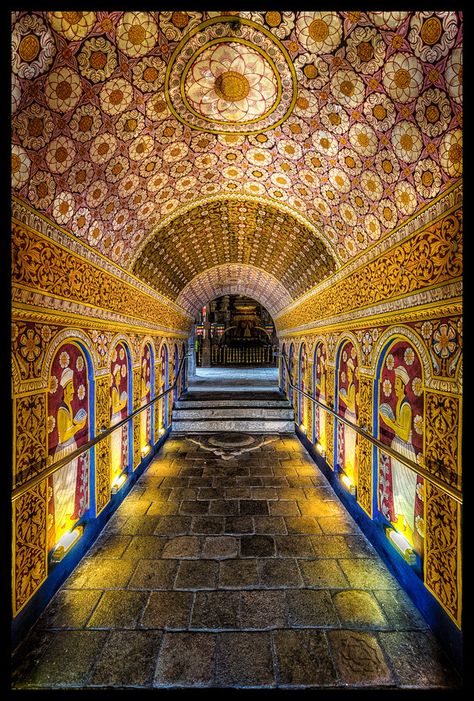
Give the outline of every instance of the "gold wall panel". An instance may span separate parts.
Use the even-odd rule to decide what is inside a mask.
[[[424,458],[426,469],[450,485],[458,486],[461,474],[460,455],[460,433],[461,427],[460,404],[458,397],[430,392],[425,392],[426,412]]]
[[[370,307],[380,302],[401,297],[417,291],[438,286],[461,276],[462,272],[462,209],[459,208],[404,241],[340,280],[335,284],[313,295],[291,310],[276,317],[275,323],[278,330],[291,329],[353,310]]]
[[[372,444],[367,440],[359,435],[357,443],[358,461],[357,502],[371,518],[372,516],[372,466],[373,462],[372,457]],[[359,396],[358,421],[361,426],[365,426],[370,434],[372,432],[373,381],[372,378],[361,375],[359,375]]]
[[[334,417],[330,414],[326,412],[326,458],[327,462],[332,469],[334,469],[335,460],[334,451]],[[330,408],[334,408],[334,398],[335,376],[335,368],[327,365],[326,368],[327,377],[326,382],[326,400],[327,404]]]
[[[26,604],[45,580],[47,576],[46,536],[47,482],[43,481],[14,502],[13,511],[13,611],[15,616]]]
[[[14,462],[14,484],[17,486],[29,478],[39,473],[46,466],[47,446],[47,402],[45,393],[19,397],[14,400],[13,414],[14,418],[14,445],[15,449]]]
[[[110,436],[97,444],[95,448],[96,454],[95,482],[96,490],[96,512],[97,516],[109,502],[111,495],[111,473],[110,462],[111,458],[110,447]],[[96,396],[96,436],[102,427],[108,428],[110,424],[110,379],[109,375],[105,375],[96,378],[95,388]]]
[[[460,555],[460,539],[461,527],[460,508],[456,502],[433,485],[426,483],[425,536],[425,549],[424,572],[425,585],[429,589],[455,622],[460,626],[461,612],[461,578]]]
[[[141,460],[140,429],[141,414],[135,416],[133,420],[133,431],[132,429],[133,437],[133,469],[135,469],[139,464]],[[140,408],[140,389],[141,367],[133,368],[133,410]]]

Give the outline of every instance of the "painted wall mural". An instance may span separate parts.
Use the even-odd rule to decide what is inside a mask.
[[[417,354],[412,345],[403,340],[395,342],[386,352],[381,369],[379,384],[378,412],[379,420],[379,436],[381,441],[389,445],[400,454],[417,463],[423,451],[424,403],[423,398],[424,390],[421,364]],[[424,480],[397,460],[384,454],[380,450],[378,477],[378,508],[385,518],[393,524],[412,546],[419,556],[423,557],[423,542],[425,525],[424,512]]]
[[[324,343],[320,342],[316,346],[314,354],[313,377],[314,377],[313,386],[314,397],[318,400],[325,403],[326,397],[326,351]],[[326,450],[327,414],[319,405],[314,405],[314,425],[313,436],[320,444],[323,450]]]
[[[307,347],[305,343],[300,346],[299,355],[300,353],[298,368],[297,379],[299,388],[303,391],[308,392],[307,382],[308,362],[308,356]],[[307,399],[298,394],[298,423],[303,424],[306,428],[308,415]]]
[[[151,346],[148,342],[144,347],[141,359],[140,372],[140,403],[142,407],[152,400],[153,384],[153,351]],[[143,452],[152,442],[152,419],[153,407],[151,407],[140,413],[140,447]]]
[[[114,426],[129,414],[129,364],[127,351],[124,343],[118,343],[113,350],[111,357],[111,387],[110,391],[111,399],[111,411],[110,425]],[[127,423],[113,432],[111,436],[111,475],[112,481],[120,475],[129,465],[130,425]]]
[[[338,413],[353,424],[358,424],[358,397],[359,385],[357,352],[353,343],[349,341],[343,345],[340,354],[338,373],[338,390],[337,401]],[[357,483],[358,460],[357,449],[357,433],[350,426],[337,421],[337,448],[336,461],[355,486]]]
[[[389,315],[366,316],[358,326],[351,324],[306,330],[294,335],[280,336],[280,347],[291,347],[293,356],[298,359],[301,347],[314,347],[313,390],[315,398],[326,397],[327,405],[332,407],[336,391],[335,407],[360,425],[364,424],[373,435],[413,461],[446,484],[461,488],[462,341],[461,300],[455,299],[445,305],[451,313],[434,308],[405,310],[406,323],[393,323]],[[355,445],[351,448],[352,462],[348,455],[350,442],[340,424],[335,436],[333,418],[328,413],[322,423],[323,410],[315,409],[314,428],[310,439],[314,445],[324,435],[321,426],[326,426],[326,463],[330,468],[339,463],[347,473],[355,477],[357,502],[369,517],[382,528],[389,526],[404,536],[418,557],[411,566],[450,619],[461,627],[461,598],[462,584],[460,527],[462,508],[450,495],[379,450],[375,461],[372,445],[360,435],[356,437]]]
[[[64,343],[56,353],[51,368],[48,398],[48,417],[47,421],[48,439],[48,454],[53,462],[60,460],[88,441],[91,436],[90,427],[90,389],[85,355],[78,345],[73,343]],[[90,498],[89,481],[89,453],[85,453],[63,467],[48,479],[48,542],[51,549],[64,534],[71,530],[77,522],[88,511]]]
[[[169,355],[168,346],[164,343],[163,343],[160,350],[160,382],[159,393],[164,392],[169,386]],[[169,400],[168,396],[164,396],[160,402],[160,430],[167,428],[169,416]]]
[[[142,367],[147,377],[162,376],[161,365],[150,347],[163,344],[164,336],[148,337],[131,332],[123,334],[119,343],[113,344],[116,333],[108,327],[82,326],[87,320],[78,316],[78,327],[52,323],[43,318],[43,312],[35,309],[14,309],[12,324],[12,393],[14,412],[14,485],[18,486],[45,469],[51,462],[64,456],[110,425],[112,413],[112,383],[118,387],[119,395],[126,390],[127,383],[121,372],[126,357],[121,358],[120,350],[125,351],[125,343],[131,350],[131,359],[137,378],[138,392],[149,398],[152,387],[140,383]],[[13,609],[15,616],[32,600],[48,577],[50,567],[49,554],[64,532],[79,522],[83,516],[100,514],[110,503],[113,468],[111,437],[95,445],[95,460],[87,453],[72,461],[64,468],[28,491],[13,503]],[[159,437],[158,431],[151,432],[151,418],[148,414],[146,426],[147,443],[156,442]],[[90,490],[92,470],[95,476],[95,491]],[[112,375],[115,365],[120,365],[120,374]],[[125,406],[116,414],[127,415]]]

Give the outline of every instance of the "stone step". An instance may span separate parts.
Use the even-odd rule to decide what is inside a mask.
[[[208,406],[210,407],[190,408],[191,409],[176,407],[173,412],[173,417],[178,420],[195,419],[206,419],[210,418],[219,419],[246,418],[251,419],[262,418],[291,420],[294,416],[294,412],[292,408],[286,407],[279,407],[275,408],[269,407],[241,407],[243,406],[222,407]]]
[[[199,433],[204,432],[208,433],[229,432],[262,433],[294,433],[294,424],[293,420],[264,418],[246,419],[217,419],[213,418],[205,419],[183,420],[177,419],[173,416],[171,428],[174,433]]]
[[[264,399],[260,400],[256,399],[252,400],[244,399],[232,399],[216,400],[212,398],[203,399],[179,400],[174,404],[174,410],[179,409],[197,409],[202,407],[207,409],[231,407],[242,408],[246,407],[251,408],[291,408],[291,404],[286,400],[268,400]]]
[[[197,401],[219,401],[223,400],[238,401],[287,401],[287,398],[281,393],[277,391],[269,391],[265,390],[257,391],[239,391],[237,390],[228,392],[217,390],[195,391],[189,391],[180,397],[180,402]]]

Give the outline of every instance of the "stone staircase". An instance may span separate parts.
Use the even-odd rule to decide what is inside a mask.
[[[179,434],[192,433],[240,432],[260,434],[294,433],[294,414],[292,406],[284,396],[278,391],[262,389],[258,391],[241,391],[237,388],[233,391],[197,391],[189,390],[174,404],[172,418],[172,431]]]

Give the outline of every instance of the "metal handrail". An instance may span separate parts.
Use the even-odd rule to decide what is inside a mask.
[[[185,360],[192,354],[186,353],[181,359],[175,379],[172,385],[167,389],[152,399],[146,404],[133,411],[133,412],[113,426],[101,429],[99,434],[82,445],[78,449],[50,465],[44,470],[24,482],[12,490],[12,502],[16,500],[32,488],[86,452],[91,448],[106,438],[119,428],[126,424],[136,416],[147,409],[162,398],[174,390],[177,385]]]
[[[347,425],[357,433],[388,455],[394,458],[401,463],[414,472],[439,488],[461,504],[463,503],[462,491],[458,489],[435,476],[419,465],[405,456],[396,451],[392,448],[370,434],[365,427],[356,425],[346,418],[341,416],[330,407],[310,395],[294,384],[288,362],[286,352],[275,354],[284,359],[290,387],[313,402],[333,416],[339,421]],[[444,466],[440,466],[442,471]]]

